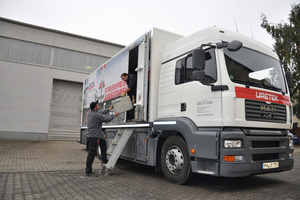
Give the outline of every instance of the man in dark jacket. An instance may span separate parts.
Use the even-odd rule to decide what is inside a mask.
[[[127,87],[123,93],[122,92],[121,96],[125,96],[127,92],[133,104],[135,103],[136,97],[137,80],[137,76],[134,74],[130,74],[124,73],[120,75],[121,79],[127,83]],[[133,120],[134,118],[134,111],[133,109],[127,112],[127,120]]]
[[[104,115],[106,114],[113,109],[112,104],[109,109],[106,109],[99,111],[99,108],[98,101],[90,103],[91,112],[89,112],[87,117],[88,121],[87,126],[87,136],[88,150],[88,154],[86,162],[86,174],[89,175],[93,174],[92,170],[92,166],[94,159],[97,154],[97,148],[98,144],[97,142],[99,139],[99,143],[101,151],[101,159],[102,163],[107,163],[107,159],[106,152],[107,149],[106,144],[102,130],[102,123],[111,121],[114,117],[119,115],[119,113],[115,113],[114,115]]]

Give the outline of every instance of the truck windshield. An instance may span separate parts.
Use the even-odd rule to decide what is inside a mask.
[[[280,63],[279,61],[273,58],[266,55],[250,49],[243,47],[239,50],[234,52],[228,51],[225,47],[224,51],[227,68],[228,73],[230,78],[233,82],[238,83],[244,84],[248,86],[254,86],[282,92],[282,93],[286,93],[286,89],[283,75]]]

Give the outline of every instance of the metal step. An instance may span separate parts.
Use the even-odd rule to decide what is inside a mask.
[[[110,172],[114,167],[123,150],[129,139],[133,131],[133,129],[119,129],[114,138],[112,142],[107,151],[107,154],[109,158],[107,164],[103,164],[101,169],[99,173],[103,175],[108,176]]]

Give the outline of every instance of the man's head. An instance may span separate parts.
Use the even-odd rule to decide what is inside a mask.
[[[98,102],[99,104],[98,99],[97,101],[90,103],[90,108],[91,110],[95,110],[95,111],[99,110],[99,107]]]
[[[120,76],[123,81],[127,81],[128,77],[128,74],[126,73],[122,73],[124,74],[120,74],[122,75]]]

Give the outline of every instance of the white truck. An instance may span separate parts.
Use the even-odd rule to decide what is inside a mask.
[[[186,37],[159,29],[154,28],[144,34],[88,76],[84,81],[81,139],[81,143],[86,143],[87,117],[90,102],[99,100],[100,108],[107,108],[112,100],[119,97],[126,87],[126,83],[120,79],[120,75],[125,72],[137,75],[136,103],[134,104],[135,118],[134,122],[126,123],[125,114],[115,118],[113,122],[104,125],[108,146],[119,129],[129,129],[134,130],[121,155],[122,158],[154,167],[157,172],[162,170],[167,180],[174,183],[182,184],[188,181],[193,173],[225,177],[241,177],[256,174],[291,170],[294,164],[293,151],[293,135],[288,131],[292,125],[292,106],[290,100],[290,90],[291,84],[290,73],[284,73],[277,55],[268,47],[253,39],[228,30],[212,27]]]

